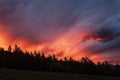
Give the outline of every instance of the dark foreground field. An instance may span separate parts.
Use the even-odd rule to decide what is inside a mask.
[[[30,71],[16,70],[4,69],[0,69],[0,80],[120,80],[120,78],[111,77],[97,76],[85,75],[77,74],[67,73],[63,73],[49,72],[40,72]]]

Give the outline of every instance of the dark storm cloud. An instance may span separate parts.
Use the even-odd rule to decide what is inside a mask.
[[[95,37],[104,38],[104,39],[97,42],[102,44],[98,44],[92,45],[92,46],[90,49],[88,46],[88,50],[92,49],[93,48],[94,50],[90,52],[93,53],[100,53],[110,51],[114,51],[112,50],[116,51],[115,50],[119,52],[120,50],[120,15],[118,14],[116,15],[114,15],[110,17],[102,23],[95,28],[93,30],[91,33],[92,35],[93,33],[92,37]],[[90,34],[89,36],[91,36]]]
[[[73,2],[72,0],[69,0],[69,3],[67,0],[65,1],[55,0],[51,1],[47,0],[27,0],[6,0],[8,1],[1,0],[0,3],[0,12],[1,20],[0,18],[1,24],[7,25],[6,28],[12,34],[13,38],[13,40],[18,38],[16,37],[25,37],[31,39],[31,38],[34,39],[43,41],[45,40],[49,40],[55,37],[59,36],[59,34],[61,34],[65,32],[68,28],[74,24],[77,17],[78,16],[74,15],[75,10],[78,8],[80,2],[83,0],[79,1],[78,0]],[[55,33],[55,34],[53,33],[54,31]],[[47,36],[46,34],[47,32]],[[36,42],[35,40],[34,42]]]
[[[37,43],[47,41],[52,41],[56,38],[68,31],[71,27],[73,30],[75,26],[82,23],[86,24],[90,22],[91,22],[91,25],[87,26],[78,26],[80,30],[81,32],[83,28],[90,28],[90,29],[92,36],[98,37],[108,37],[105,39],[105,43],[100,43],[103,45],[95,44],[94,47],[97,47],[91,52],[99,52],[106,51],[111,49],[115,49],[120,47],[120,42],[119,44],[120,38],[120,16],[119,18],[120,12],[120,1],[118,0],[0,0],[0,24],[4,25],[4,27],[8,33],[12,35],[11,41],[21,38],[25,38],[29,40],[29,41],[33,43]],[[89,45],[88,48],[89,50]]]

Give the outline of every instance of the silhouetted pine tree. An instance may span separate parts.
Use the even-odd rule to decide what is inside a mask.
[[[8,51],[4,50],[4,48],[0,48],[0,66],[1,68],[5,68],[22,69],[32,70],[43,71],[47,71],[64,72],[70,72],[75,73],[90,74],[101,75],[116,76],[120,76],[120,65],[116,64],[117,65],[113,65],[109,63],[106,61],[102,63],[100,62],[97,63],[99,64],[96,64],[91,60],[87,57],[84,57],[79,61],[74,60],[71,56],[68,60],[65,56],[64,60],[58,60],[55,54],[49,54],[49,56],[47,57],[42,53],[36,51],[32,52],[26,51],[25,52],[21,50],[21,48],[16,45],[15,46],[12,50],[12,48],[9,44]]]

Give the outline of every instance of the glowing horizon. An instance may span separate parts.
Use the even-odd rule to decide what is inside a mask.
[[[0,47],[4,47],[6,50],[9,45],[13,46],[16,44],[22,48],[24,50],[34,51],[34,50],[38,51],[43,52],[47,55],[50,54],[56,54],[56,56],[60,58],[67,57],[72,57],[77,60],[78,59],[82,57],[88,57],[96,62],[97,61],[110,60],[111,62],[112,58],[115,62],[120,62],[120,42],[119,44],[120,38],[120,5],[120,1],[118,0],[103,0],[105,1],[97,0],[65,0],[67,1],[55,0],[50,1],[48,0],[37,0],[33,1],[23,0],[25,1],[17,0],[0,0]]]
[[[52,42],[51,43],[47,42],[42,43],[38,44],[34,44],[28,43],[30,42],[24,39],[19,39],[12,41],[8,39],[11,39],[8,35],[7,33],[3,33],[6,31],[3,29],[2,28],[0,32],[1,32],[0,38],[2,42],[0,42],[1,46],[0,44],[0,47],[2,47],[6,50],[7,50],[9,45],[13,46],[12,47],[13,49],[15,45],[17,45],[24,51],[30,51],[34,52],[35,51],[44,52],[46,56],[47,54],[47,57],[50,53],[51,55],[54,54],[60,59],[64,59],[64,57],[70,58],[71,57],[76,60],[80,60],[83,57],[88,57],[95,62],[101,61],[105,61],[104,57],[103,60],[100,54],[94,55],[93,55],[90,53],[86,54],[88,53],[84,51],[84,46],[82,46],[78,48],[75,46],[79,44],[79,45],[83,45],[85,41],[86,42],[87,42],[87,40],[93,41],[94,43],[94,40],[101,40],[103,39],[98,39],[97,37],[97,39],[93,37],[93,39],[91,39],[92,37],[89,38],[89,37],[85,40],[86,34],[82,35],[75,36],[74,39],[70,39],[74,36],[72,35],[71,37],[71,33],[69,36],[68,33],[63,36],[61,36]],[[73,33],[73,30],[72,31]],[[5,35],[2,35],[3,34]]]

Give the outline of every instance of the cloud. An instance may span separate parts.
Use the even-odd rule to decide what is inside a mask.
[[[98,0],[0,0],[0,24],[1,26],[7,34],[9,34],[10,38],[9,42],[13,42],[20,39],[24,39],[28,41],[31,44],[37,44],[35,45],[41,44],[46,42],[52,44],[55,42],[59,43],[59,42],[55,40],[59,40],[65,42],[68,46],[68,41],[70,46],[78,52],[74,53],[75,55],[79,55],[77,53],[83,49],[85,52],[89,51],[88,53],[96,55],[92,53],[99,53],[106,52],[110,50],[117,49],[120,47],[119,41],[120,41],[120,13],[120,1],[118,0],[102,0],[104,1]],[[81,39],[85,34],[87,38],[85,38],[86,40],[81,43]],[[91,41],[91,36],[94,40]],[[62,52],[61,50],[59,53]],[[115,54],[116,55],[119,53]]]
[[[120,26],[119,28],[120,24],[120,16],[118,15],[113,15],[113,16],[108,18],[101,24],[96,27],[98,28],[93,28],[95,29],[91,31],[93,32],[89,32],[92,34],[88,35],[87,36],[87,40],[91,40],[90,39],[92,36],[93,40],[99,41],[96,43],[96,45],[93,46],[94,50],[91,51],[91,53],[100,53],[110,51],[115,50],[119,51],[118,50],[120,47],[120,42],[119,44],[120,38]],[[97,44],[98,43],[102,43],[101,44]]]

